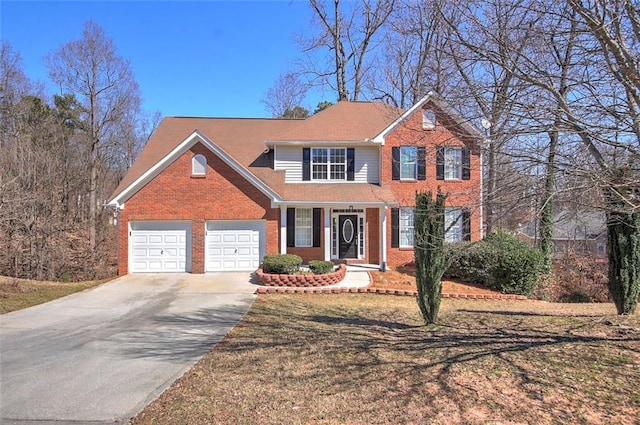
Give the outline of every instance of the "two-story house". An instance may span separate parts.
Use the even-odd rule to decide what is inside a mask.
[[[196,273],[257,269],[265,253],[295,253],[307,261],[314,259],[375,264],[383,268],[413,261],[413,209],[416,191],[440,189],[448,194],[446,216],[447,240],[479,240],[482,235],[480,134],[434,94],[430,94],[406,111],[375,102],[340,102],[304,120],[272,119],[168,117],[163,120],[114,193],[110,203],[118,213],[119,273],[184,271]]]

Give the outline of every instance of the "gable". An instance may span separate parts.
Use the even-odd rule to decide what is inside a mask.
[[[421,132],[430,132],[438,129],[438,125],[443,125],[457,138],[475,150],[479,149],[481,142],[486,137],[459,114],[456,112],[434,92],[430,92],[387,127],[378,134],[373,141],[384,145],[387,136],[403,125],[412,131]],[[435,127],[427,126],[424,122],[422,113],[426,110],[434,110],[436,120]]]
[[[200,132],[196,130],[150,167],[135,179],[128,184],[121,183],[112,199],[108,204],[113,206],[122,208],[125,202],[139,190],[155,178],[171,164],[196,144],[200,143],[223,161],[242,177],[247,180],[273,201],[281,200],[277,194],[265,184],[250,173],[243,165],[238,162]],[[149,159],[143,158],[136,163],[144,165]]]

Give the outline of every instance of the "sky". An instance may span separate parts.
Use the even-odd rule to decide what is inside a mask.
[[[311,13],[306,1],[299,0],[263,1],[215,1],[211,0],[191,1],[138,0],[116,1],[23,1],[0,0],[0,38],[23,56],[23,72],[32,80],[45,83],[49,95],[57,94],[57,88],[50,82],[43,58],[67,42],[80,38],[85,21],[92,20],[99,24],[113,40],[118,54],[130,62],[143,99],[143,108],[152,113],[157,111],[166,116],[268,117],[268,112],[260,101],[280,74],[292,68],[301,55],[301,48],[295,41],[299,35],[308,33],[311,21]],[[331,93],[311,93],[303,105],[312,110],[321,99],[334,100]]]

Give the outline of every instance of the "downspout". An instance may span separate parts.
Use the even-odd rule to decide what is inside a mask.
[[[480,208],[480,212],[479,216],[480,224],[480,239],[482,240],[484,237],[484,219],[483,221],[484,215],[484,194],[483,171],[483,147],[480,151]]]

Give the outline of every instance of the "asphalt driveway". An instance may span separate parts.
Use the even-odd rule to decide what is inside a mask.
[[[249,273],[220,273],[203,275],[179,274],[139,274],[122,277],[99,287],[41,305],[0,316],[0,424],[57,423],[125,423],[160,394],[225,336],[245,314],[253,303],[255,286],[249,284]]]

